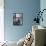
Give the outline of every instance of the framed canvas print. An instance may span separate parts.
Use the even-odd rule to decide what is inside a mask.
[[[13,18],[13,25],[18,25],[16,26],[21,25],[23,24],[23,13],[14,13]]]

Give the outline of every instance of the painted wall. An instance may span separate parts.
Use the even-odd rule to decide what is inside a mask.
[[[40,0],[4,0],[5,3],[4,6],[5,4],[4,9],[4,24],[5,28],[4,26],[5,30],[4,28],[5,34],[5,40],[10,41],[17,41],[21,38],[25,36],[30,30],[31,32],[32,26],[32,22],[34,18],[35,16],[36,18],[36,14],[35,14],[38,10],[39,12],[40,6]],[[23,25],[21,26],[13,26],[13,13],[23,13]]]
[[[40,10],[43,11],[41,10],[46,9],[46,0],[41,0],[40,3]],[[40,25],[46,26],[46,19],[45,21],[46,17],[46,11],[44,11],[42,16],[44,20],[43,19],[43,23],[41,20]]]

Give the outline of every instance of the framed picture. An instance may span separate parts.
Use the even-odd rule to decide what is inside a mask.
[[[16,26],[21,25],[23,24],[23,13],[14,13],[13,18],[13,25],[18,25]]]

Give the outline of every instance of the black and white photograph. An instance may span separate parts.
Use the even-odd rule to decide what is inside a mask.
[[[23,13],[15,13],[13,17],[13,25],[22,25],[23,23]]]

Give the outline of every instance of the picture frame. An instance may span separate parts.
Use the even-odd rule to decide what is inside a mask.
[[[23,25],[23,13],[14,13],[13,18],[13,25],[16,26]]]

